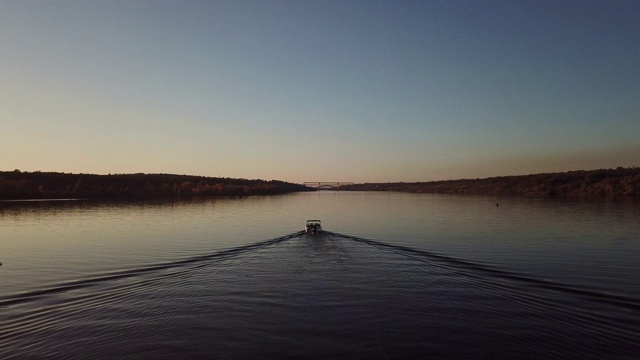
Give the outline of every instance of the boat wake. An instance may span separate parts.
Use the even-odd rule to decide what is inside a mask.
[[[278,357],[351,357],[354,353],[373,358],[383,352],[409,358],[470,358],[482,352],[492,359],[507,354],[512,358],[524,359],[545,357],[549,353],[540,343],[555,350],[558,358],[576,357],[593,358],[637,353],[640,300],[633,298],[600,292],[455,257],[359,237],[325,231],[313,236],[300,232],[202,255],[120,271],[108,272],[31,291],[0,297],[0,358],[57,358],[71,354],[81,358],[140,356],[162,358],[190,357],[215,358],[255,358],[266,353]]]
[[[404,246],[342,234],[324,231],[326,235],[336,238],[340,238],[365,244],[396,253],[426,263],[430,266],[441,268],[468,277],[480,279],[480,275],[489,276],[494,279],[508,280],[533,285],[540,288],[583,297],[587,299],[640,312],[640,300],[634,298],[601,292],[554,281],[534,277],[524,274],[493,267],[467,260]],[[224,250],[209,254],[191,257],[175,261],[149,265],[133,269],[106,273],[88,278],[56,284],[44,289],[39,289],[23,293],[0,296],[0,309],[31,302],[52,295],[90,287],[113,281],[134,277],[150,273],[174,269],[181,269],[186,272],[188,268],[198,268],[214,261],[222,261],[255,250],[264,248],[293,239],[298,238],[305,232],[301,231],[291,234],[246,245]],[[512,288],[510,283],[502,281],[491,281],[494,286],[506,288]]]
[[[88,278],[56,284],[47,288],[21,293],[3,296],[0,297],[0,308],[4,308],[22,304],[37,300],[47,296],[90,287],[112,281],[135,277],[145,274],[189,266],[195,266],[214,261],[221,261],[254,250],[267,247],[290,239],[301,235],[304,231],[300,231],[291,234],[225,250],[209,254],[191,257],[171,262],[159,263],[133,269],[106,273]]]
[[[634,298],[601,292],[589,289],[580,288],[569,284],[538,278],[515,272],[492,267],[471,261],[404,246],[386,243],[378,241],[346,235],[335,233],[330,233],[334,236],[359,242],[401,254],[423,262],[428,262],[429,265],[448,269],[469,277],[478,278],[478,274],[490,275],[491,277],[534,285],[540,288],[569,294],[582,296],[590,300],[596,301],[611,305],[627,308],[634,311],[640,312],[640,300]],[[496,286],[509,287],[508,283],[502,282],[494,282]]]

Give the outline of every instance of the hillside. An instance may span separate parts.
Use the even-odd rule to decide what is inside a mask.
[[[469,194],[478,195],[520,195],[543,196],[592,197],[611,197],[640,198],[640,167],[620,168],[614,169],[605,169],[585,171],[572,171],[560,173],[550,173],[527,175],[494,177],[482,179],[469,179],[427,182],[402,183],[370,183],[341,186],[339,190],[364,191],[392,191],[416,193]]]
[[[9,172],[0,172],[0,200],[19,199],[68,198],[101,198],[124,197],[177,196],[236,196],[269,195],[312,190],[301,185],[279,181],[254,180],[167,174],[127,174],[105,175],[60,173],[50,172],[22,172],[17,170]]]

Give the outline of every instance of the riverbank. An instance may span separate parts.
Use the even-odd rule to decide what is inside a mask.
[[[9,172],[0,172],[0,200],[31,199],[86,198],[116,198],[172,196],[233,196],[270,195],[313,190],[302,185],[274,180],[254,180],[227,178],[218,178],[186,175],[164,174],[146,174],[142,173],[105,175],[46,172],[23,172],[17,170]]]
[[[369,183],[341,186],[339,190],[356,191],[393,191],[413,193],[429,193],[483,195],[517,195],[540,196],[593,197],[619,197],[640,199],[640,167],[626,168],[620,168],[614,169],[607,169],[575,171],[514,176],[505,176],[480,179],[466,179],[428,182]]]

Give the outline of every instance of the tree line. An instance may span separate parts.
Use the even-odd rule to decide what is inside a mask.
[[[416,193],[468,194],[473,195],[519,195],[542,196],[589,197],[620,197],[640,199],[640,167],[625,168],[619,167],[614,169],[587,170],[514,176],[504,176],[481,179],[468,179],[426,182],[370,183],[341,186],[339,190],[364,191],[392,191]]]
[[[292,192],[313,190],[302,185],[274,180],[269,181],[168,174],[146,174],[142,173],[105,175],[46,172],[22,172],[18,170],[7,172],[0,172],[0,200],[17,199],[76,198],[148,197],[153,196],[211,196],[238,197],[256,195],[272,195]]]

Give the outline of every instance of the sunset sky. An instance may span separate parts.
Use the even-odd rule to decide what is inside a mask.
[[[640,165],[640,1],[539,0],[535,1],[321,1],[140,1],[58,1],[0,0],[0,170],[51,171],[82,173],[167,173],[295,181],[393,182],[469,178]]]

